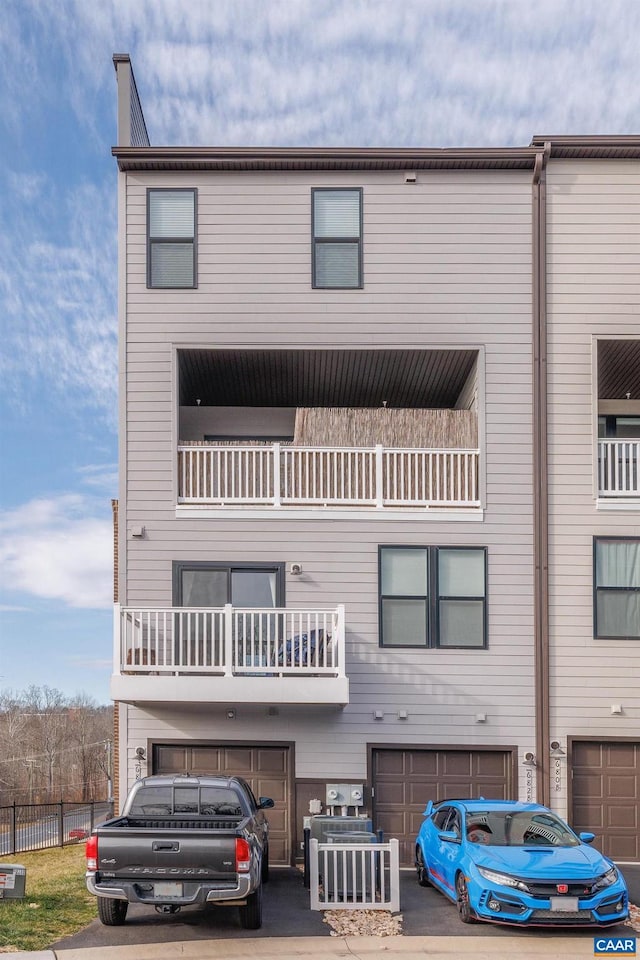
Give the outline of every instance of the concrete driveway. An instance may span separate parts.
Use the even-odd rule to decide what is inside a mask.
[[[249,939],[283,937],[303,938],[329,936],[329,927],[323,923],[322,913],[309,910],[309,892],[304,888],[301,874],[295,869],[272,869],[271,878],[265,889],[263,912],[263,925],[259,931],[244,930],[240,927],[237,908],[190,907],[173,916],[160,916],[152,909],[134,905],[130,906],[126,924],[121,927],[106,927],[96,920],[83,930],[52,945],[54,949],[63,949],[205,940]],[[433,888],[423,888],[418,885],[413,871],[403,871],[401,875],[401,907],[404,936],[467,937],[500,938],[517,936],[524,939],[557,936],[558,930],[533,929],[523,930],[489,924],[464,925],[459,921],[454,905]],[[630,890],[632,903],[640,904],[640,864],[622,868]],[[582,930],[562,930],[562,934],[576,940],[585,939],[585,955],[592,954],[594,931]],[[629,927],[618,926],[607,929],[616,934],[629,934]]]

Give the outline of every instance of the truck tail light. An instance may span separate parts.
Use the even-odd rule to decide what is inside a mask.
[[[236,872],[247,872],[250,870],[251,858],[249,843],[245,838],[236,838]]]
[[[85,845],[86,866],[88,871],[97,871],[98,853],[98,837],[94,835],[90,836]]]

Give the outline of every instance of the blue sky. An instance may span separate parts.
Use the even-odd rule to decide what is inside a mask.
[[[107,703],[112,643],[112,557],[111,498],[117,496],[117,385],[115,212],[116,168],[109,149],[115,141],[116,87],[111,54],[128,52],[131,56],[152,144],[442,146],[527,144],[534,134],[638,134],[640,126],[640,1],[632,0],[384,0],[99,0],[5,0],[0,28],[0,463],[0,691],[47,684],[72,695],[81,692]]]

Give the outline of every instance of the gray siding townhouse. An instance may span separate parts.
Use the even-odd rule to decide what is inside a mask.
[[[523,148],[453,149],[151,147],[128,55],[117,55],[120,375],[121,466],[112,695],[117,707],[119,797],[135,778],[148,773],[222,771],[246,776],[258,794],[273,795],[271,862],[288,865],[301,857],[302,821],[311,800],[372,814],[377,826],[400,840],[408,864],[426,800],[454,796],[539,797],[598,834],[606,850],[638,858],[640,510],[638,482],[640,405],[639,252],[640,144],[637,138],[575,144],[550,137]]]

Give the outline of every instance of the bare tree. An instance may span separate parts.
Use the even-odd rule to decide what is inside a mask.
[[[0,694],[0,806],[12,802],[51,802],[62,798],[66,800],[106,799],[108,794],[113,724],[112,707],[98,705],[87,695],[81,694],[71,699],[54,688],[32,686],[18,694],[8,691]]]

